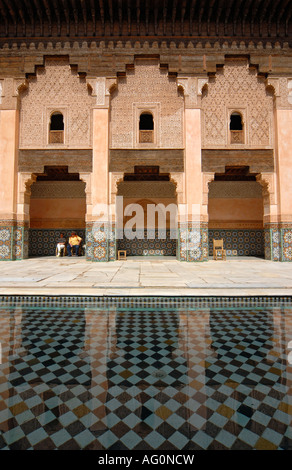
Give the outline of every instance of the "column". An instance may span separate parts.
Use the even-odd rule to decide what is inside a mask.
[[[185,78],[179,77],[179,84],[184,88],[185,102],[185,180],[184,203],[179,206],[179,259],[182,261],[206,261],[208,258],[208,217],[205,206],[203,203],[203,177],[201,165],[201,119],[200,98],[201,92],[206,80],[201,78]]]
[[[276,241],[279,246],[279,261],[292,261],[292,185],[291,187],[292,176],[292,109],[276,109],[276,126],[277,148],[278,180],[279,208],[277,234],[274,233],[274,238],[277,237]]]
[[[16,256],[15,247],[15,238],[18,240],[22,235],[17,230],[17,181],[18,159],[18,148],[19,112],[17,108],[17,102],[14,90],[15,85],[14,81],[11,77],[10,79],[1,80],[0,93],[1,91],[0,112],[0,260],[14,260]]]
[[[102,77],[88,80],[91,87],[93,96],[96,96],[96,106],[93,110],[92,124],[93,132],[92,149],[93,147],[93,167],[91,177],[91,203],[87,207],[86,224],[86,259],[93,261],[110,261],[116,259],[115,227],[110,212],[109,167],[109,101],[110,93],[109,89],[113,80]]]

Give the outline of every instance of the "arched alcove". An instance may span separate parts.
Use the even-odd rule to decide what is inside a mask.
[[[52,113],[50,117],[49,130],[49,143],[64,143],[64,117],[62,113],[58,111]]]

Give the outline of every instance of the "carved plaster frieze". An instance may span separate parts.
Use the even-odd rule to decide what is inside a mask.
[[[259,174],[256,178],[263,188],[263,192],[264,204],[268,204],[273,205],[276,203],[275,192],[274,173],[268,173],[264,172]]]
[[[202,201],[203,205],[208,205],[209,186],[209,182],[210,183],[214,180],[215,174],[214,172],[204,172],[202,178],[203,176],[203,186]]]
[[[27,193],[29,196],[31,193],[31,185],[35,182],[37,177],[35,174],[28,172],[19,172],[18,175],[18,192],[19,194],[23,193]]]
[[[118,191],[118,187],[119,183],[123,181],[124,175],[124,173],[120,172],[111,172],[110,175],[110,188],[111,200],[111,204],[114,204],[116,200],[116,198]]]
[[[175,186],[176,193],[177,197],[177,201],[179,205],[180,204],[184,202],[184,173],[180,173],[170,173],[170,180]]]
[[[80,178],[85,184],[86,203],[87,205],[92,204],[92,182],[91,173],[86,173],[80,172],[79,174]]]
[[[188,108],[197,107],[199,104],[199,97],[201,97],[204,86],[209,83],[207,77],[200,78],[196,77],[178,76],[177,81],[177,86],[182,89],[184,94],[185,100],[185,107]]]

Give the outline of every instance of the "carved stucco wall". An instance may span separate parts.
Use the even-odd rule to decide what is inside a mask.
[[[65,59],[53,59],[47,59],[44,67],[37,69],[36,76],[29,79],[27,89],[21,93],[20,124],[20,148],[51,148],[52,146],[76,148],[87,148],[91,147],[91,109],[94,104],[94,99],[90,94],[84,78],[79,77],[76,70],[70,67],[69,62]],[[64,144],[48,144],[48,133],[50,116],[53,111],[59,111],[63,113],[64,117]]]
[[[257,69],[249,67],[247,60],[233,59],[235,60],[227,60],[223,68],[217,70],[215,77],[210,79],[207,89],[204,91],[202,99],[202,136],[203,148],[222,147],[233,147],[229,143],[229,121],[231,112],[238,110],[242,114],[244,127],[245,139],[244,147],[252,147],[260,148],[273,146],[273,97],[271,89],[267,89],[264,80],[257,77]]]
[[[142,60],[140,59],[136,61],[134,69],[127,71],[126,77],[118,79],[118,88],[113,92],[111,102],[111,111],[110,142],[111,148],[133,148],[137,147],[137,132],[140,111],[149,110],[154,114],[155,138],[154,147],[163,148],[183,148],[183,98],[178,91],[176,79],[168,77],[168,71],[159,67],[158,61],[154,60]]]

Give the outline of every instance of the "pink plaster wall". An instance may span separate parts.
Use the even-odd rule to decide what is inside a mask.
[[[277,154],[279,171],[279,185],[280,207],[280,221],[285,222],[291,222],[292,220],[292,161],[292,110],[276,110],[277,126],[277,132],[278,150]]]
[[[76,198],[72,199],[54,199],[31,199],[30,210],[30,228],[85,228],[85,217],[86,207],[85,198],[81,199]]]
[[[233,198],[210,198],[208,207],[209,217],[209,223],[212,223],[212,221],[222,221],[222,228],[224,228],[224,222],[234,221],[235,223],[240,222],[254,221],[255,222],[262,222],[263,218],[263,203],[262,199],[256,198],[243,198],[239,199]]]

